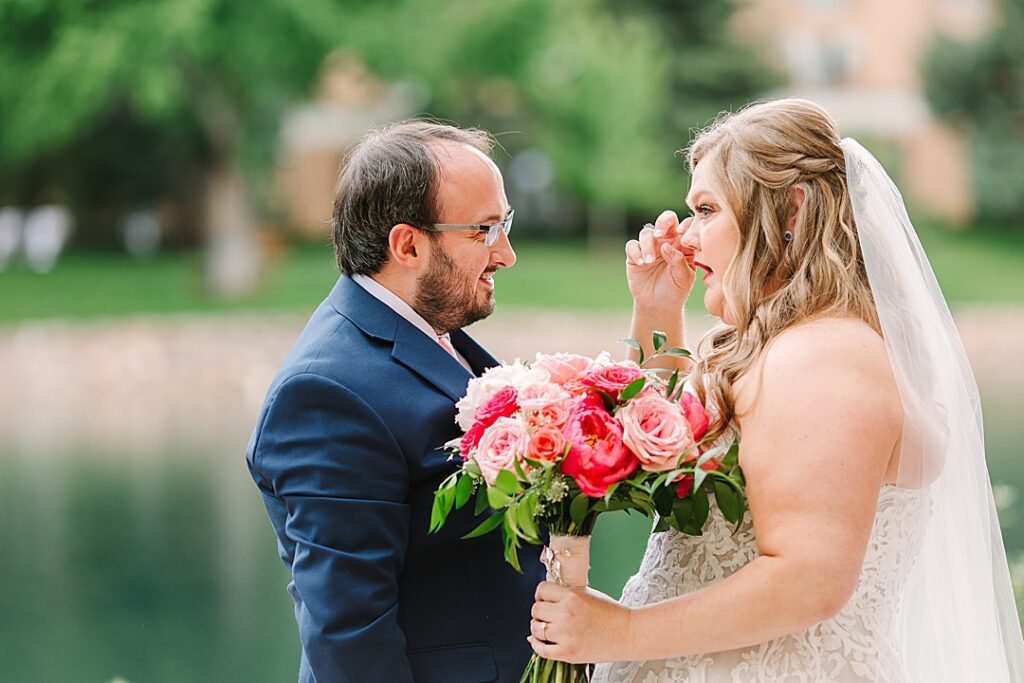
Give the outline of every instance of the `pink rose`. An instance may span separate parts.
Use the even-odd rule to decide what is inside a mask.
[[[497,419],[515,414],[519,409],[517,398],[517,393],[514,387],[506,386],[494,394],[491,399],[477,410],[473,424],[460,441],[460,453],[465,460],[473,448],[477,447],[484,433]]]
[[[561,471],[574,478],[581,491],[591,497],[602,497],[611,485],[625,478],[637,468],[639,461],[622,442],[622,430],[620,425],[601,405],[600,401],[580,400],[570,414],[563,431],[569,442],[569,450],[561,465]]]
[[[623,432],[622,440],[635,454],[644,470],[654,472],[670,471],[677,466],[679,457],[685,449],[695,446],[689,423],[679,405],[652,392],[639,395],[621,407],[617,413]]]
[[[545,425],[551,425],[562,426],[567,418],[570,410],[571,395],[556,384],[550,383],[544,383],[524,387],[519,394],[519,402],[529,426],[534,427]]]
[[[536,429],[530,437],[525,456],[533,460],[556,461],[565,453],[566,439],[560,428],[546,424]]]
[[[642,373],[638,368],[626,365],[617,364],[604,367],[587,373],[582,379],[582,383],[587,386],[604,391],[617,400],[622,390],[629,384],[640,377]]]
[[[695,441],[699,441],[706,432],[710,421],[709,416],[704,407],[694,395],[686,391],[683,391],[679,401],[690,427],[691,432]]]
[[[508,417],[498,417],[491,426],[484,431],[473,457],[478,465],[485,480],[489,485],[493,485],[501,469],[515,472],[514,463],[517,456],[522,455],[525,450],[527,437],[524,423],[517,419]]]
[[[537,354],[535,361],[531,364],[531,368],[541,368],[548,372],[552,382],[561,385],[581,375],[588,370],[593,361],[589,358],[580,355],[568,353],[558,353],[553,355],[543,354]]]
[[[539,410],[553,403],[564,402],[570,398],[570,394],[555,383],[539,383],[524,387],[519,391],[518,402],[521,408],[527,412]]]

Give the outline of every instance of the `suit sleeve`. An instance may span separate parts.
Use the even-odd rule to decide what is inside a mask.
[[[398,624],[398,583],[409,533],[408,470],[400,448],[379,416],[351,390],[326,378],[303,373],[284,382],[267,411],[253,462],[286,510],[285,537],[294,547],[292,570],[300,639],[316,680],[334,683],[376,681],[413,682],[411,670],[405,652],[405,637]]]

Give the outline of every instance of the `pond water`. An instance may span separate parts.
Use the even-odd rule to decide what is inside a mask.
[[[0,680],[26,682],[220,683],[234,681],[278,683],[295,679],[299,652],[285,570],[277,558],[275,538],[242,459],[249,428],[248,418],[226,419],[219,430],[192,429],[191,419],[199,414],[178,411],[151,438],[109,429],[102,438],[75,428],[54,440],[17,438],[17,430],[0,430]],[[1017,392],[991,392],[982,380],[990,470],[997,487],[1006,544],[1012,556],[1024,555],[1024,468],[1020,459],[1024,428]],[[594,538],[592,584],[615,596],[642,556],[649,520],[618,514],[603,518]],[[63,428],[64,417],[58,407],[49,415],[55,431]],[[207,413],[217,409],[204,404],[196,409]]]

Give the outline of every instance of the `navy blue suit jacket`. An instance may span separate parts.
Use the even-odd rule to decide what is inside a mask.
[[[344,275],[313,315],[271,385],[247,451],[247,465],[261,493],[279,542],[279,553],[294,577],[288,588],[294,600],[302,647],[300,683],[435,683],[517,682],[531,652],[527,640],[534,589],[544,576],[537,549],[529,545],[521,555],[524,574],[518,574],[504,562],[499,533],[471,540],[459,539],[484,518],[474,518],[470,505],[452,515],[440,534],[427,534],[434,489],[456,466],[440,446],[458,435],[454,404],[464,394],[471,375],[438,344]],[[451,333],[452,343],[478,374],[499,363],[461,330]]]

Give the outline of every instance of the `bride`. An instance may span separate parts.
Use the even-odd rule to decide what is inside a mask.
[[[578,592],[552,582],[539,585],[531,625],[533,649],[545,658],[597,663],[594,681],[654,683],[677,681],[984,682],[1024,681],[1024,650],[985,464],[977,390],[952,319],[895,187],[873,157],[852,139],[841,140],[832,118],[810,101],[791,99],[753,105],[700,133],[688,150],[693,182],[687,201],[694,215],[681,222],[668,211],[626,246],[628,281],[634,298],[633,339],[650,339],[653,329],[666,330],[670,345],[684,345],[682,307],[698,271],[704,273],[706,309],[724,322],[703,341],[701,358],[689,370],[688,387],[718,416],[714,431],[721,439],[740,438],[740,462],[747,480],[749,512],[737,531],[714,508],[701,538],[670,531],[652,534],[641,567],[625,588],[620,604],[594,591]]]

